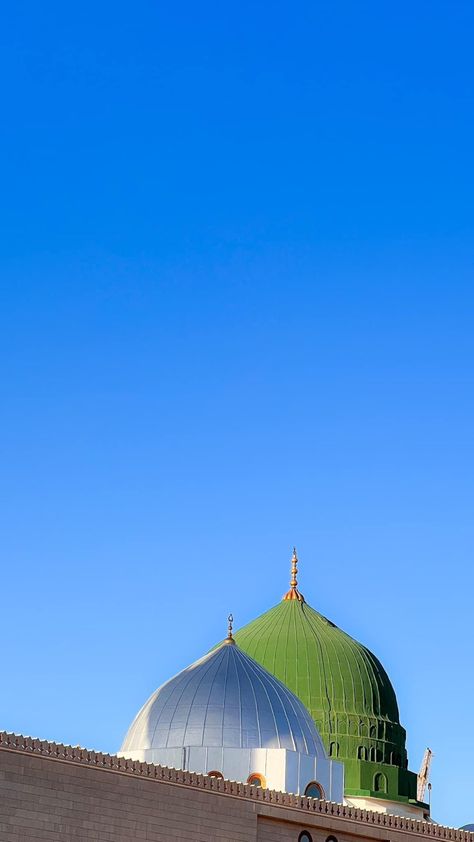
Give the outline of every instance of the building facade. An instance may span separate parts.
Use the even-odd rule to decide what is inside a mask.
[[[417,842],[429,838],[446,842],[474,842],[474,834],[429,823],[238,783],[57,744],[0,732],[0,839],[4,842],[361,842]]]

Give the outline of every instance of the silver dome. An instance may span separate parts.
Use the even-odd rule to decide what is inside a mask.
[[[155,691],[137,715],[129,729],[121,748],[120,753],[152,749],[192,747],[261,748],[287,749],[316,757],[325,757],[324,747],[311,716],[302,703],[286,686],[235,645],[224,643],[168,681]]]

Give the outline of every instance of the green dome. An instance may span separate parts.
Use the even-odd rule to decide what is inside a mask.
[[[298,695],[328,735],[345,730],[342,720],[354,720],[356,736],[363,725],[399,724],[399,714],[395,692],[381,663],[371,652],[306,603],[298,600],[284,600],[235,634],[239,646],[273,673]]]
[[[297,557],[294,553],[291,588],[280,603],[235,633],[235,640],[241,648],[284,683],[297,695],[309,710],[331,756],[340,758],[345,764],[346,794],[370,795],[404,801],[416,802],[416,775],[407,770],[406,733],[400,723],[396,695],[385,670],[375,655],[307,604],[297,589],[296,574]],[[384,790],[380,790],[380,769],[383,770]]]

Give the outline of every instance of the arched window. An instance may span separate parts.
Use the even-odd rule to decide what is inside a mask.
[[[392,765],[399,766],[401,765],[401,758],[400,754],[396,752],[392,752],[390,756],[390,762]]]
[[[370,760],[373,762],[381,762],[382,758],[382,754],[380,750],[374,747],[373,746],[370,750]]]
[[[331,835],[326,838],[326,842],[338,842],[337,838],[335,836]]]
[[[336,742],[331,742],[329,748],[329,756],[332,757],[338,757],[339,751],[339,744]]]
[[[306,831],[304,831],[300,833],[298,838],[298,842],[312,842],[312,837],[310,833]]]
[[[223,775],[221,772],[213,770],[214,771],[210,771],[206,774],[210,777],[216,778],[219,779],[223,779]]]
[[[376,728],[373,724],[370,728],[370,737],[372,738],[376,738],[377,734],[376,733]]]
[[[258,773],[253,773],[247,778],[247,783],[253,786],[257,787],[266,788],[266,781],[264,776]]]
[[[384,773],[376,773],[374,776],[374,782],[373,787],[375,792],[380,792],[387,793],[387,779]]]
[[[357,755],[359,760],[367,760],[367,748],[364,746],[359,746],[357,751]]]
[[[321,785],[317,781],[312,781],[306,786],[304,795],[311,798],[321,799],[325,799],[324,791]]]

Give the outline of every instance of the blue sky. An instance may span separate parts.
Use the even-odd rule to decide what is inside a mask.
[[[3,685],[0,700],[0,728],[114,752],[138,707],[158,684],[199,656],[224,634],[230,609],[238,627],[276,603],[287,586],[292,544],[300,550],[301,588],[311,604],[377,653],[394,681],[408,738],[410,765],[416,772],[427,744],[433,749],[433,816],[447,825],[474,821],[472,753],[473,424],[473,43],[474,8],[470,2],[374,3],[126,3],[39,4],[20,1],[2,12],[0,63],[3,78],[0,337],[2,376],[1,483]]]

